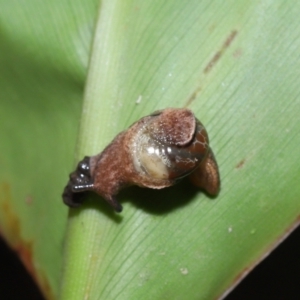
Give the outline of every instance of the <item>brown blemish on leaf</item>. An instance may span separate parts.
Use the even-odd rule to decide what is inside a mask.
[[[33,241],[25,241],[22,236],[22,225],[20,220],[17,214],[15,213],[11,204],[12,203],[11,190],[10,185],[6,182],[0,183],[0,209],[1,227],[1,231],[2,235],[7,242],[10,247],[15,251],[22,262],[37,284],[40,288],[46,299],[55,299],[54,295],[45,275],[40,270],[37,272],[34,262],[34,252]]]
[[[187,103],[183,106],[186,107],[187,107],[195,100],[202,89],[202,88],[200,85],[190,96],[186,102]]]
[[[213,57],[206,66],[203,71],[205,75],[209,73],[224,53],[225,51],[231,44],[235,38],[238,32],[237,30],[233,30],[227,38],[223,44],[220,49]],[[188,98],[185,103],[184,108],[189,107],[193,101],[197,98],[199,93],[201,92],[202,88],[201,84],[200,83],[199,85]],[[237,52],[238,50],[234,53],[236,53],[236,57],[241,54],[241,52]]]
[[[238,30],[233,30],[230,34],[226,39],[222,46],[221,46],[220,50],[216,52],[216,53],[213,57],[209,62],[206,67],[205,67],[203,72],[206,74],[210,72],[215,65],[219,60],[224,53],[226,49],[230,46],[232,42],[235,38],[238,32],[236,31]]]
[[[33,201],[33,197],[30,195],[28,195],[25,200],[26,204],[31,205]]]
[[[11,247],[15,248],[18,243],[19,243],[20,235],[20,223],[19,219],[15,213],[13,213],[11,206],[12,199],[11,195],[10,186],[7,182],[1,184],[0,191],[1,196],[0,200],[1,210],[0,214],[1,216],[1,226],[3,226],[1,229],[3,235],[8,242]]]
[[[236,49],[233,53],[233,57],[236,58],[240,58],[242,56],[243,52],[241,48]]]
[[[246,161],[245,157],[244,159],[243,159],[234,167],[237,169],[241,169],[244,165]]]
[[[35,268],[34,261],[33,253],[34,254],[33,246],[33,242],[31,241],[26,242],[20,240],[20,243],[14,247],[14,249],[22,262],[32,277],[39,287],[46,299],[55,299],[54,295],[48,281],[43,273],[39,270],[38,274]]]
[[[212,24],[208,29],[209,29],[209,33],[211,33],[216,29],[217,25],[216,24]]]

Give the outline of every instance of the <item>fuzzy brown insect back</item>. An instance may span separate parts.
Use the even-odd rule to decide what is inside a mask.
[[[100,195],[119,213],[123,208],[116,199],[116,196],[122,188],[132,185],[156,189],[172,186],[182,178],[189,175],[193,183],[211,195],[218,194],[220,186],[218,167],[212,151],[209,146],[209,140],[206,130],[200,121],[196,119],[193,113],[187,109],[167,108],[140,119],[126,130],[120,133],[100,154],[84,158],[77,166],[76,170],[72,173],[63,194],[64,203],[71,207],[78,207],[83,202],[82,192],[93,191]]]

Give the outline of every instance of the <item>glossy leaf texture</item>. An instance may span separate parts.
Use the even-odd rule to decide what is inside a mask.
[[[50,4],[31,1],[25,8],[16,1],[3,4],[0,14],[1,30],[0,86],[1,124],[0,162],[1,166],[0,220],[1,232],[35,275],[47,298],[57,298],[60,285],[60,299],[214,299],[223,295],[236,283],[292,229],[299,223],[300,204],[299,167],[297,163],[299,143],[300,82],[298,49],[300,42],[298,19],[300,6],[296,1],[193,1],[103,1],[99,2],[54,1]],[[66,235],[67,209],[62,204],[60,195],[75,162],[84,156],[99,153],[116,134],[144,115],[166,107],[189,107],[208,129],[212,147],[220,168],[222,188],[218,197],[212,200],[196,189],[186,180],[174,187],[159,191],[135,188],[125,190],[119,196],[125,212],[117,216],[98,196],[92,196],[81,209],[70,211]]]

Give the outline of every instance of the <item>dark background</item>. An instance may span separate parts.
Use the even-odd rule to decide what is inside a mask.
[[[297,228],[281,245],[246,277],[231,294],[227,296],[226,300],[278,300],[300,300],[300,227]],[[10,250],[2,239],[0,239],[0,298],[3,300],[15,300],[19,299],[26,300],[44,300],[41,294],[17,257],[14,252]]]

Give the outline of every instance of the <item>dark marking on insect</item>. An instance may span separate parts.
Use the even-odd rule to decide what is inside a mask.
[[[118,135],[101,153],[90,157],[86,156],[77,166],[76,170],[70,174],[68,183],[63,191],[63,202],[70,207],[78,207],[84,201],[83,192],[94,191],[100,195],[118,212],[122,212],[122,207],[115,197],[120,190],[131,185],[156,189],[160,189],[174,185],[185,176],[189,176],[194,184],[213,196],[218,194],[220,186],[218,167],[212,151],[209,146],[209,140],[206,130],[202,124],[189,109],[167,108],[142,118]]]

